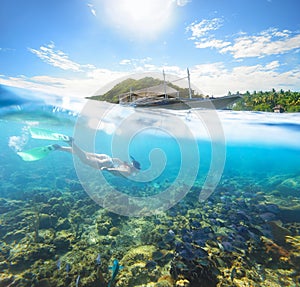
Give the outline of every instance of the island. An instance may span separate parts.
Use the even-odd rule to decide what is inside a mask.
[[[282,88],[279,92],[274,89],[268,91],[257,91],[243,93],[237,92],[233,94],[229,91],[226,97],[231,97],[234,95],[239,95],[239,98],[226,106],[227,109],[231,109],[237,111],[252,111],[275,112],[300,112],[300,92],[294,92],[289,90],[285,91]],[[111,89],[102,95],[97,95],[86,98],[88,99],[102,101],[106,101],[112,103],[119,104],[121,96],[127,95],[131,92],[138,91],[152,87],[161,85],[163,87],[165,81],[151,77],[145,77],[138,80],[129,78],[117,84]],[[168,82],[167,87],[172,90],[176,91],[182,99],[188,99],[191,92],[193,99],[216,99],[219,97],[216,97],[195,92],[194,90],[190,91],[189,88],[183,88]]]

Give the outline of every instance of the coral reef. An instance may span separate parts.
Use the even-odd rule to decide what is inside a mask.
[[[44,186],[41,179],[39,188],[30,184],[21,187],[22,180],[15,173],[13,177],[16,181],[13,189],[10,185],[5,186],[6,197],[0,198],[0,286],[29,287],[63,287],[67,286],[106,287],[112,275],[109,269],[116,257],[124,268],[120,270],[113,284],[117,287],[136,287],[141,286],[166,287],[187,286],[191,287],[252,286],[295,286],[299,285],[300,245],[298,216],[300,201],[299,197],[287,198],[279,198],[276,191],[279,187],[294,185],[295,181],[276,176],[268,181],[270,192],[263,192],[265,187],[249,178],[234,177],[224,178],[213,195],[204,204],[197,201],[199,189],[196,184],[185,199],[167,211],[151,217],[129,218],[110,213],[97,205],[89,198],[73,175],[68,180],[56,176],[52,186]],[[43,178],[49,181],[48,174]],[[65,169],[64,174],[69,174]]]

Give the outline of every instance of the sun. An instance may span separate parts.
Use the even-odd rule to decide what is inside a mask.
[[[101,5],[107,22],[111,26],[126,36],[149,40],[157,38],[160,34],[168,29],[172,25],[175,13],[175,8],[176,6],[173,0],[112,0],[108,1],[102,0]]]

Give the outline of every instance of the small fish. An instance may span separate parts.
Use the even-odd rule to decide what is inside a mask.
[[[71,269],[71,266],[68,262],[66,265],[66,272],[69,273]]]
[[[231,281],[233,281],[236,275],[237,270],[236,270],[235,266],[231,271],[230,277],[231,279]]]
[[[102,272],[100,266],[98,266],[97,269],[96,274],[99,281],[99,285],[96,286],[102,287],[106,287],[107,285],[106,281],[105,280]]]
[[[175,238],[175,234],[173,230],[171,228],[167,233],[165,237],[165,242],[168,243],[174,240]]]
[[[78,275],[76,279],[76,287],[78,287],[80,282],[80,275]]]
[[[149,270],[154,270],[156,268],[157,264],[155,261],[151,260],[150,260],[146,262],[145,267],[146,268]]]
[[[96,265],[99,266],[102,264],[101,257],[100,253],[98,253],[96,260]]]
[[[118,260],[116,259],[114,259],[113,264],[114,265],[108,268],[111,270],[112,270],[112,276],[108,284],[108,287],[110,287],[112,283],[116,277],[118,275],[119,271],[123,269],[123,266],[120,266]]]
[[[58,261],[57,259],[56,265],[58,270],[62,269],[61,268],[61,263],[60,258]]]

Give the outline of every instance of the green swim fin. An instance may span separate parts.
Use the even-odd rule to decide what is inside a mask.
[[[38,147],[25,151],[16,153],[25,161],[34,161],[39,160],[45,157],[51,152],[57,150],[56,145],[50,145],[42,147]]]
[[[29,130],[32,138],[37,139],[53,140],[60,141],[68,141],[70,140],[69,136],[53,132],[48,130],[32,127],[31,126]]]

